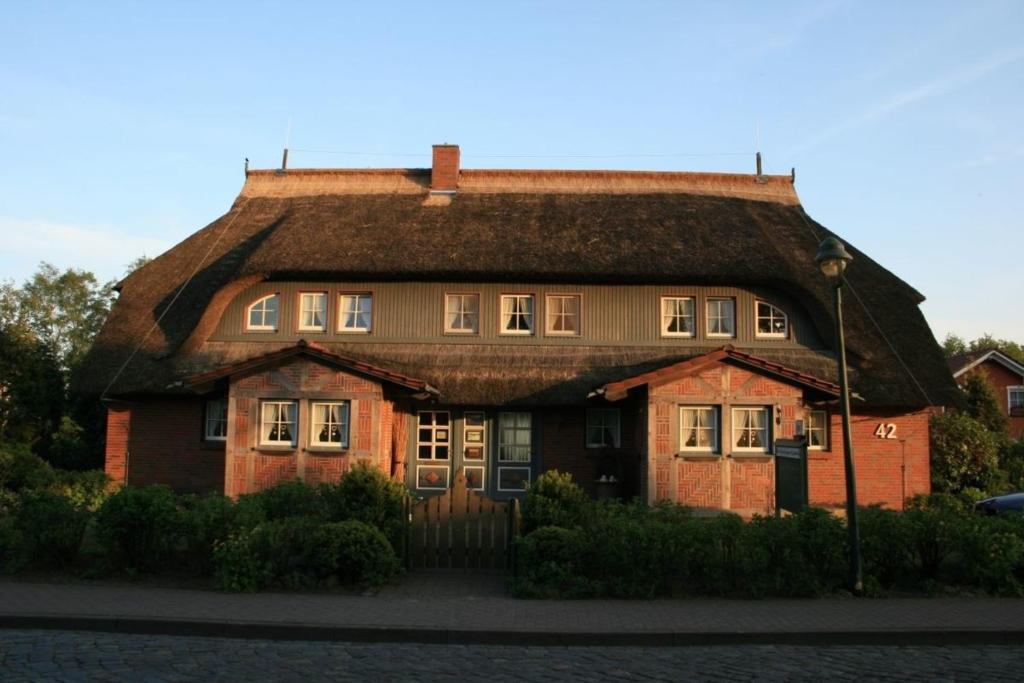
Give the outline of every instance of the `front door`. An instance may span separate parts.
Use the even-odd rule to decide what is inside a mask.
[[[486,491],[489,473],[488,420],[484,410],[463,409],[418,410],[415,419],[415,436],[413,461],[408,484],[417,492],[423,494],[446,491],[451,485],[458,468],[464,467],[468,490]]]

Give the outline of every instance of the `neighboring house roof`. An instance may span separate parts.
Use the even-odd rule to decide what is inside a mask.
[[[991,348],[957,354],[949,358],[948,363],[955,379],[977,366],[988,361],[996,362],[1012,372],[1019,375],[1024,381],[1024,365],[995,348]]]
[[[228,213],[128,276],[78,379],[81,389],[101,393],[136,347],[140,348],[109,391],[110,396],[161,392],[184,377],[217,368],[227,356],[239,361],[275,348],[266,344],[225,347],[206,340],[230,300],[247,286],[264,279],[605,283],[764,286],[797,298],[811,316],[820,338],[832,344],[832,293],[814,260],[821,239],[831,233],[804,214],[790,177],[733,174],[462,170],[454,197],[429,193],[430,170],[249,171],[243,190]],[[459,396],[546,400],[579,389],[583,398],[593,387],[713,350],[627,347],[609,349],[589,346],[583,341],[571,350],[477,345],[324,345],[334,351],[425,379],[451,400]],[[848,243],[855,260],[846,274],[858,296],[847,296],[844,310],[852,388],[875,406],[953,405],[960,400],[940,350],[918,306],[923,296]],[[779,350],[774,355],[796,357],[791,365],[829,382],[837,378],[830,352]],[[176,294],[200,262],[202,266],[177,301]]]
[[[837,397],[841,391],[839,386],[782,364],[738,351],[730,345],[715,351],[616,382],[607,384],[597,389],[594,393],[612,401],[619,400],[625,397],[629,390],[643,385],[658,386],[699,372],[719,362],[730,361],[739,365],[776,378],[782,381],[816,391],[831,397]]]

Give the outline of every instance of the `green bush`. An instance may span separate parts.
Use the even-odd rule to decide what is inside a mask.
[[[19,492],[23,490],[45,488],[54,482],[56,476],[52,467],[46,462],[32,453],[26,444],[2,443],[0,447],[0,488],[15,492]]]
[[[89,515],[78,509],[66,498],[48,491],[23,491],[14,510],[13,525],[20,541],[18,549],[20,565],[40,568],[66,570],[73,566],[79,554]]]
[[[216,587],[229,591],[255,591],[271,585],[295,588],[342,586],[354,587],[379,586],[392,580],[400,571],[400,563],[388,541],[379,530],[367,524],[353,520],[335,523],[324,523],[310,517],[292,517],[264,523],[250,530],[241,530],[214,545],[214,574]]]
[[[892,589],[900,585],[909,585],[914,573],[914,569],[909,528],[902,512],[875,506],[859,509],[859,519],[863,572],[866,590],[871,594]]]
[[[180,515],[180,540],[176,547],[174,564],[186,572],[198,575],[209,575],[212,571],[215,544],[219,541],[226,540],[239,525],[237,510],[231,499],[221,495],[213,495],[203,496],[187,495],[179,497]]]
[[[76,507],[91,511],[97,510],[112,494],[109,478],[103,470],[72,471],[56,470],[53,483],[48,487],[54,492],[66,498]]]
[[[360,463],[348,471],[337,484],[325,484],[320,487],[320,493],[326,512],[327,519],[336,522],[355,520],[374,526],[382,532],[396,551],[402,548],[408,528],[404,505],[409,492],[404,485],[391,480],[378,468]]]
[[[124,487],[109,498],[98,510],[96,520],[96,537],[110,571],[153,572],[172,567],[171,562],[177,549],[183,522],[176,495],[168,488],[163,486],[149,486],[144,488]]]
[[[569,528],[577,525],[581,522],[590,501],[580,486],[573,482],[570,474],[551,470],[540,475],[527,491],[522,507],[522,529],[524,534],[545,526],[559,526]]]
[[[327,511],[318,489],[298,480],[292,480],[281,482],[260,492],[239,496],[238,505],[243,510],[239,513],[252,524],[261,521],[272,521],[299,516],[326,518]]]
[[[513,581],[513,590],[522,597],[590,597],[601,593],[601,584],[585,576],[584,555],[586,544],[579,530],[545,525],[516,540],[517,559],[521,570]]]

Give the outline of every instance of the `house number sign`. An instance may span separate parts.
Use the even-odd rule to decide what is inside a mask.
[[[874,433],[875,437],[881,439],[897,439],[897,425],[894,423],[879,423]]]

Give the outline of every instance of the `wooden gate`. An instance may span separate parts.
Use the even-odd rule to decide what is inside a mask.
[[[518,500],[497,502],[467,488],[464,472],[460,467],[456,474],[453,486],[440,495],[409,503],[410,536],[407,546],[407,564],[410,569],[423,568],[441,568],[487,570],[506,570],[513,566],[513,541],[518,530]]]

